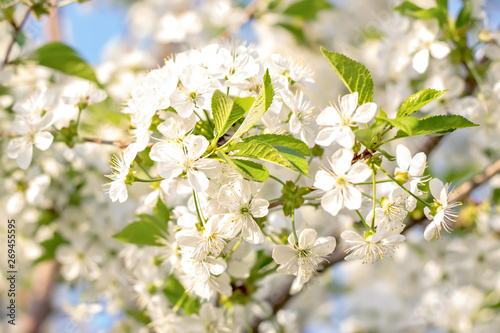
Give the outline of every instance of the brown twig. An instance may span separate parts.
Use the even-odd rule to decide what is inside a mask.
[[[496,174],[500,173],[500,159],[499,159],[488,167],[481,173],[477,175],[471,180],[464,183],[454,190],[454,194],[452,198],[449,199],[459,201],[466,199],[473,190],[479,186],[485,183],[492,178]]]
[[[129,145],[133,143],[134,142],[120,141],[104,140],[96,138],[82,138],[82,141],[87,142],[95,143],[98,144],[113,145],[123,149],[127,148]],[[147,148],[151,148],[154,144],[150,143],[145,147]]]
[[[12,21],[12,26],[14,29],[13,35],[12,36],[12,40],[7,49],[2,66],[2,69],[9,61],[9,57],[15,43],[24,25],[27,21],[29,17],[29,15],[31,11],[31,7],[29,7],[26,12],[20,24],[19,25],[15,24],[16,23]]]
[[[30,333],[36,333],[40,332],[40,329],[45,320],[51,312],[51,297],[54,284],[58,275],[58,264],[53,260],[38,264],[34,270],[34,275],[36,279],[36,284],[30,294],[29,305],[27,315],[24,319],[23,332]]]

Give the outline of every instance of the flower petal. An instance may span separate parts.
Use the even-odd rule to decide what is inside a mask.
[[[272,257],[276,263],[282,265],[287,263],[293,258],[296,256],[297,252],[287,245],[278,245],[273,249],[272,256]]]
[[[190,184],[193,188],[194,189],[199,192],[203,192],[207,189],[209,185],[209,181],[205,174],[203,172],[190,169],[190,170],[187,171],[187,177]]]
[[[337,127],[330,127],[320,130],[315,140],[316,144],[323,146],[330,146],[337,137],[339,132],[339,128]]]
[[[263,217],[267,215],[268,213],[269,202],[267,200],[260,198],[256,198],[251,201],[251,206],[250,210],[251,214],[255,217]]]
[[[400,143],[396,148],[396,159],[398,166],[402,172],[408,172],[409,169],[411,164],[411,154],[409,149]]]
[[[355,136],[350,126],[343,126],[339,128],[338,136],[337,134],[336,142],[343,147],[348,148],[352,148],[355,142]]]
[[[264,237],[262,232],[260,228],[257,224],[253,219],[254,218],[248,218],[247,221],[243,225],[242,231],[241,235],[244,240],[252,244],[259,244],[263,242],[264,242]]]
[[[416,54],[413,59],[413,67],[417,72],[421,74],[425,72],[428,66],[429,60],[429,52],[427,49],[423,49]]]
[[[343,198],[340,189],[336,187],[326,193],[321,199],[321,205],[323,209],[331,214],[331,215],[336,216],[340,210],[343,206]]]
[[[356,109],[358,105],[358,92],[353,92],[355,93],[345,95],[341,98],[340,105],[343,114],[349,117],[353,114]]]
[[[372,175],[372,169],[366,164],[362,162],[356,162],[354,165],[353,164],[347,174],[347,178],[349,182],[353,183],[357,183],[365,181],[366,179]]]
[[[317,236],[317,232],[313,229],[307,228],[309,229],[305,229],[300,233],[299,238],[299,248],[302,249],[306,249],[312,246],[315,241]]]
[[[362,195],[360,191],[355,187],[353,185],[347,184],[345,188],[343,190],[343,199],[345,207],[350,210],[355,210],[360,208],[362,203]]]
[[[316,123],[321,126],[336,126],[342,123],[342,119],[337,111],[334,107],[330,106],[322,110],[320,114],[318,116],[316,120]]]
[[[336,179],[333,175],[326,171],[321,169],[316,173],[315,178],[314,187],[325,191],[331,190],[332,188],[336,186]]]
[[[311,251],[322,257],[326,256],[333,252],[336,246],[336,240],[335,238],[331,236],[326,236],[328,237],[319,237],[311,248]]]
[[[368,102],[363,104],[357,108],[355,113],[351,119],[352,122],[361,123],[367,123],[373,119],[377,110],[377,106],[376,104],[372,102]]]
[[[441,196],[441,191],[443,190],[444,186],[442,182],[439,179],[435,178],[434,178],[429,181],[429,185],[430,191],[433,197],[438,201],[440,200]],[[442,204],[443,204],[443,202],[439,202]]]
[[[344,174],[350,169],[353,156],[353,151],[349,149],[345,148],[342,148],[338,150],[331,156],[330,163],[334,172],[338,175],[342,175]]]
[[[343,232],[340,235],[343,240],[349,243],[364,243],[365,241],[363,237],[357,233],[351,230],[347,230]]]

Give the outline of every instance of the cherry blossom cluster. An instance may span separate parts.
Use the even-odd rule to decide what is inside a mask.
[[[23,254],[25,261],[54,257],[64,280],[82,288],[82,303],[61,305],[75,322],[84,322],[103,310],[104,301],[110,314],[120,308],[131,312],[113,331],[163,332],[238,331],[262,317],[259,331],[297,331],[305,313],[318,306],[318,317],[343,312],[328,300],[331,286],[329,274],[312,278],[342,257],[349,261],[334,268],[334,288],[341,299],[352,305],[346,317],[341,319],[343,331],[391,330],[395,327],[439,327],[466,333],[480,327],[489,332],[487,323],[498,307],[498,211],[496,178],[471,200],[457,223],[459,202],[454,191],[434,175],[467,179],[497,157],[498,36],[487,31],[480,0],[470,7],[471,26],[461,26],[451,13],[445,30],[436,19],[414,19],[395,12],[385,17],[379,1],[349,3],[341,10],[320,12],[314,20],[302,22],[304,38],[317,36],[325,46],[365,63],[374,77],[375,98],[367,102],[361,90],[348,93],[331,102],[341,90],[328,74],[327,64],[288,40],[276,9],[288,2],[277,3],[275,9],[258,7],[258,15],[249,15],[238,5],[226,0],[209,1],[200,8],[192,2],[161,3],[148,0],[135,2],[130,12],[137,37],[152,37],[169,51],[183,49],[185,41],[199,43],[213,31],[204,25],[234,31],[250,16],[259,42],[256,46],[236,42],[216,44],[175,54],[161,67],[145,72],[142,67],[154,67],[157,60],[136,50],[129,52],[122,44],[114,50],[114,58],[96,69],[100,87],[80,81],[73,85],[71,77],[40,71],[41,66],[7,65],[0,73],[0,82],[9,86],[15,99],[5,102],[2,88],[0,102],[2,129],[11,138],[3,157],[6,193],[0,195],[8,214],[19,214],[27,224]],[[416,118],[428,114],[458,114],[482,125],[473,131],[441,141],[433,156],[420,151],[425,139],[394,141],[400,132],[381,130],[382,136],[392,137],[385,146],[365,147],[358,132],[395,116],[400,105],[417,88],[450,89],[439,102],[423,107]],[[238,157],[237,145],[263,135],[283,136],[302,141],[310,150],[307,173],[299,174],[265,160]],[[221,92],[231,100],[250,98],[257,102],[265,87],[266,70],[271,78],[274,96],[268,109],[249,130],[233,139],[249,112],[222,133],[215,133],[214,95]],[[86,109],[112,99],[122,103],[132,137],[114,141],[103,135],[88,139],[81,123],[95,127]],[[283,273],[294,277],[289,293],[297,293],[305,288],[311,294],[279,311],[273,318],[271,297],[285,285]],[[263,182],[251,178],[241,167],[262,163],[271,176]],[[124,149],[111,158],[110,182],[100,191],[109,154],[118,145]],[[376,32],[364,30],[362,41],[352,34],[361,21],[372,23],[375,14]],[[474,58],[461,59],[470,49],[461,44],[460,34],[477,35],[470,50]],[[124,234],[128,227],[139,224],[145,229],[132,229],[136,234]],[[117,122],[110,133],[127,132]],[[329,35],[334,25],[346,33]],[[443,235],[458,225],[459,229],[449,238]],[[280,54],[295,54],[293,60]],[[465,163],[471,168],[464,177]],[[213,15],[203,15],[206,7]]]
[[[417,199],[426,205],[426,213],[433,221],[425,230],[426,240],[438,237],[442,229],[450,231],[456,215],[454,208],[459,204],[450,201],[447,188],[437,178],[429,182],[435,204],[431,206],[420,198],[427,194],[420,190],[430,178],[424,175],[427,162],[424,152],[413,156],[405,146],[399,145],[396,152],[397,167],[393,177],[378,165],[362,159],[354,162],[356,138],[353,130],[372,121],[377,113],[377,104],[370,102],[358,105],[358,92],[339,97],[338,105],[332,104],[317,113],[302,89],[316,89],[310,69],[274,53],[269,62],[264,61],[250,45],[235,43],[224,45],[214,44],[175,55],[160,68],[150,71],[139,85],[134,88],[123,112],[130,115],[132,132],[136,139],[113,162],[109,195],[113,201],[127,201],[127,185],[136,182],[156,182],[160,185],[153,196],[165,199],[168,206],[171,196],[184,196],[189,200],[174,208],[175,234],[159,241],[173,250],[164,260],[178,262],[176,273],[187,292],[203,299],[212,299],[218,295],[232,296],[231,277],[247,276],[247,269],[229,267],[227,261],[242,242],[255,245],[275,241],[275,235],[262,231],[269,212],[269,202],[260,195],[263,184],[245,178],[228,162],[217,158],[215,150],[224,145],[235,131],[231,129],[216,142],[199,130],[203,123],[215,122],[212,101],[215,91],[223,91],[230,97],[256,97],[263,89],[263,73],[269,68],[274,90],[274,98],[259,122],[244,137],[268,133],[293,136],[312,147],[323,147],[325,165],[320,166],[310,187],[319,197],[322,209],[335,217],[343,208],[357,212],[366,229],[362,235],[353,230],[346,230],[340,235],[347,245],[348,260],[355,259],[372,262],[393,254],[406,237],[401,234],[405,230],[404,218],[417,207]],[[271,255],[279,266],[278,270],[297,277],[291,291],[298,292],[315,273],[321,263],[336,248],[336,239],[331,236],[317,237],[317,232],[306,224],[297,230],[292,216],[287,246],[278,242]],[[136,169],[131,168],[137,155],[145,150],[155,165],[145,174],[149,179],[138,178]],[[387,195],[381,196],[374,190],[383,183],[391,183],[383,189]],[[389,178],[375,179],[376,170],[383,171]],[[360,210],[366,202],[372,209],[361,215]]]

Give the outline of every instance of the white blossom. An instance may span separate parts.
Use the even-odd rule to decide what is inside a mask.
[[[370,102],[358,106],[358,92],[346,95],[339,99],[339,106],[333,104],[322,111],[317,119],[317,124],[325,127],[320,130],[316,139],[316,143],[323,146],[330,146],[334,141],[343,147],[348,148],[352,148],[355,142],[355,138],[354,133],[351,127],[354,127],[361,123],[367,123],[372,120],[377,110],[377,104]]]
[[[258,198],[252,194],[249,184],[246,181],[238,180],[233,183],[221,187],[218,199],[221,206],[229,211],[225,218],[225,223],[231,224],[233,237],[237,235],[241,230],[241,237],[246,241],[253,244],[258,244],[264,242],[264,236],[259,226],[256,222],[254,218],[267,216],[269,203],[266,199]]]
[[[8,157],[16,160],[20,168],[27,169],[31,163],[33,152],[33,145],[43,151],[47,150],[53,142],[54,137],[47,129],[51,126],[53,119],[52,113],[48,113],[41,117],[39,115],[31,116],[17,116],[13,125],[13,130],[21,136],[13,139],[9,143],[7,149]]]
[[[113,181],[113,182],[105,184],[109,186],[108,194],[113,202],[119,201],[120,203],[125,202],[128,198],[128,194],[126,184],[125,182],[130,170],[130,165],[134,160],[137,154],[135,144],[130,144],[125,150],[118,155],[113,155],[111,162],[112,175],[105,175]]]
[[[372,171],[369,166],[361,162],[357,162],[351,165],[353,154],[352,150],[345,148],[341,148],[334,153],[328,161],[332,169],[321,169],[316,173],[314,186],[324,193],[321,199],[321,205],[324,210],[335,216],[344,207],[353,210],[360,209],[362,202],[362,196],[361,191],[357,188],[355,184],[364,181],[371,175]]]
[[[287,274],[296,276],[292,289],[296,290],[300,290],[301,286],[307,282],[316,272],[318,264],[325,259],[326,256],[333,252],[336,246],[336,241],[334,237],[330,236],[317,238],[317,232],[313,229],[303,229],[298,236],[298,241],[296,241],[292,233],[288,239],[288,245],[277,245],[273,250],[272,256],[276,263],[280,265],[277,271],[285,269]]]
[[[458,215],[456,208],[462,204],[461,202],[453,201],[452,200],[454,193],[449,191],[449,184],[443,184],[437,177],[430,180],[429,185],[431,193],[434,198],[435,204],[432,211],[428,206],[423,209],[426,216],[431,222],[425,229],[424,234],[424,238],[428,241],[432,239],[440,237],[441,230],[443,229],[447,232],[451,232],[453,229],[453,223],[457,220]]]
[[[231,225],[225,221],[221,221],[221,216],[216,215],[209,218],[201,232],[187,233],[183,233],[181,232],[176,234],[176,238],[178,243],[181,248],[191,248],[192,258],[199,261],[204,259],[210,254],[216,257],[223,251],[226,244],[225,238],[231,235]]]
[[[220,167],[219,162],[214,159],[207,158],[202,156],[208,148],[209,144],[208,140],[203,136],[191,135],[185,139],[185,145],[182,147],[178,146],[174,146],[170,148],[161,146],[154,146],[151,150],[150,155],[151,159],[158,162],[158,172],[162,178],[171,179],[180,176],[186,177],[189,183],[196,191],[203,192],[208,188],[209,182],[206,173],[211,173],[215,176]]]
[[[373,232],[365,233],[364,237],[351,230],[347,230],[341,233],[341,237],[350,246],[346,251],[347,255],[346,260],[363,260],[363,263],[373,262],[379,259],[383,259],[385,255],[394,253],[399,244],[400,244],[407,238],[399,233],[394,233],[383,230],[377,230],[374,234]]]

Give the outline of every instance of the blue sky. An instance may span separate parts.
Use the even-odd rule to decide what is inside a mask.
[[[127,32],[127,5],[117,1],[100,0],[98,1],[91,1],[83,4],[75,3],[65,6],[60,9],[61,26],[65,28],[61,32],[63,42],[78,50],[84,59],[94,65],[100,63],[103,49],[110,40],[118,40],[126,36]],[[487,11],[489,27],[494,29],[499,27],[500,23],[500,1],[496,0],[486,0]],[[28,23],[28,29],[35,38],[43,40],[43,33],[44,27],[33,19]],[[462,1],[458,0],[449,0],[449,9],[453,16],[457,16],[462,6]],[[249,39],[249,26],[244,26],[245,30],[240,38],[245,39]]]
[[[110,40],[124,38],[127,32],[127,6],[120,2],[114,1],[101,0],[97,1],[91,1],[83,4],[75,3],[62,7],[60,11],[61,24],[64,28],[62,32],[62,37],[63,41],[79,51],[83,58],[92,64],[98,64],[101,60],[101,55],[104,47]],[[500,1],[496,0],[486,0],[488,20],[490,28],[497,28],[500,24]],[[457,15],[462,5],[461,0],[449,0],[449,6],[451,15]],[[37,38],[41,39],[43,27],[32,21],[29,26],[31,31]]]
[[[92,1],[94,2],[82,4],[74,3],[61,8],[62,25],[68,30],[62,32],[66,42],[79,51],[86,60],[93,64],[99,63],[102,50],[105,45],[112,39],[118,39],[126,35],[127,27],[127,7],[121,3],[104,1]]]

